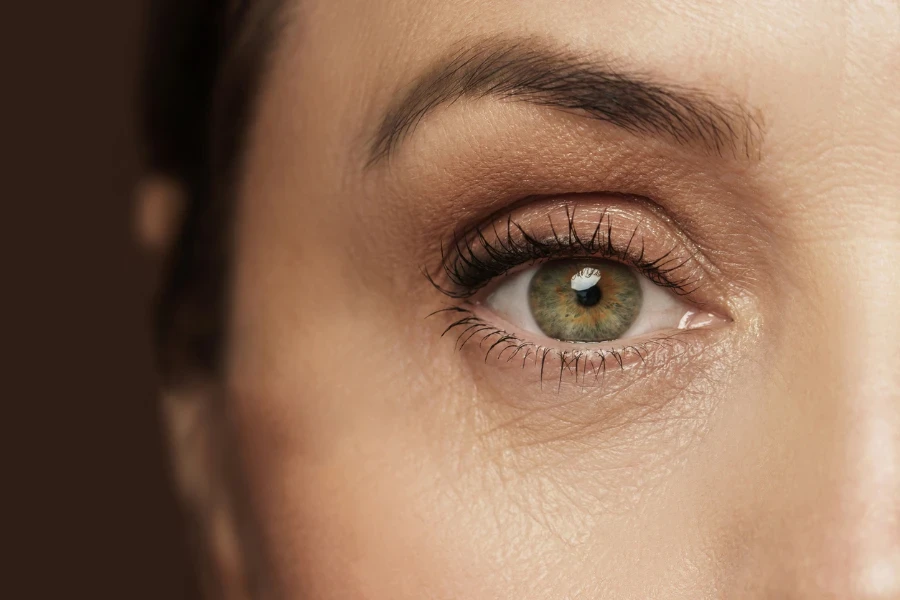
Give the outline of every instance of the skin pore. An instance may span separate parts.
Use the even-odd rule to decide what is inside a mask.
[[[209,551],[227,597],[346,599],[900,598],[900,284],[896,257],[900,251],[900,5],[890,2],[550,0],[289,0],[260,92],[238,179],[226,358],[221,380],[166,390],[180,481],[195,512],[208,516]],[[633,339],[586,345],[547,338],[490,295],[528,267],[588,255],[623,262],[674,300]],[[469,341],[444,332],[462,312],[475,318]],[[513,265],[507,249],[537,253],[529,236],[555,251]],[[507,263],[474,269],[502,249]]]

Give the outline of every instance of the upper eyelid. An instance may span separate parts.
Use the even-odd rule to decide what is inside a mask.
[[[673,239],[671,248],[651,255],[645,254],[645,235],[639,225],[633,225],[626,239],[619,235],[619,228],[613,224],[613,212],[607,208],[595,210],[594,226],[585,234],[579,233],[576,213],[578,206],[563,202],[555,207],[557,211],[564,210],[566,222],[561,236],[560,223],[554,223],[548,210],[548,234],[542,237],[531,234],[514,220],[512,213],[506,214],[504,230],[498,231],[497,225],[502,219],[495,219],[477,226],[464,236],[456,236],[448,252],[442,247],[441,269],[449,288],[428,274],[433,285],[449,296],[459,298],[470,297],[489,283],[473,276],[471,272],[481,270],[477,277],[485,278],[489,273],[495,277],[508,273],[518,265],[556,258],[579,256],[598,256],[617,259],[631,264],[654,282],[684,294],[692,293],[698,282],[669,276],[692,260],[694,254],[685,247],[675,254],[678,244]]]

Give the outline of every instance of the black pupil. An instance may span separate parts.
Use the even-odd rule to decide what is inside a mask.
[[[595,285],[588,289],[584,290],[574,290],[575,292],[578,303],[582,306],[591,307],[597,304],[601,299],[601,291],[599,287]]]

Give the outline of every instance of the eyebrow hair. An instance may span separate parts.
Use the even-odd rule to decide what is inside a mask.
[[[424,118],[438,107],[465,98],[494,98],[521,101],[574,113],[614,125],[632,133],[664,136],[680,144],[697,146],[721,157],[757,159],[762,136],[762,119],[735,101],[713,101],[706,92],[679,85],[665,85],[645,76],[628,73],[564,50],[555,49],[534,38],[510,39],[491,39],[472,45],[441,60],[417,79],[384,116],[369,148],[369,166],[388,158],[406,137],[410,135]]]

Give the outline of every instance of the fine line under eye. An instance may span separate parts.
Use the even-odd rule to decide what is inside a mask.
[[[544,387],[545,381],[553,384],[558,392],[564,381],[572,381],[577,385],[584,386],[600,383],[602,376],[612,369],[625,369],[626,363],[637,361],[643,364],[655,350],[665,349],[674,350],[682,346],[681,334],[685,331],[674,331],[645,340],[608,348],[563,349],[530,341],[489,322],[476,314],[469,308],[458,306],[449,306],[429,314],[428,318],[451,314],[451,321],[441,333],[441,337],[453,337],[456,350],[461,351],[468,346],[483,349],[485,363],[492,359],[498,363],[513,366],[523,370],[530,368],[537,369],[540,386]]]

